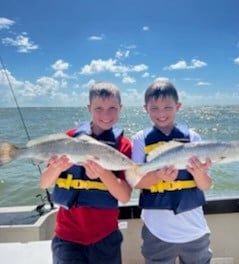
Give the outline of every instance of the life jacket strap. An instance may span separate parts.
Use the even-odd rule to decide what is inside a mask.
[[[57,184],[59,188],[70,189],[70,188],[77,189],[94,189],[101,190],[105,191],[108,190],[107,188],[102,182],[85,180],[75,179],[73,179],[73,175],[69,174],[68,174],[67,178],[58,178],[56,182],[56,186]]]
[[[161,146],[165,144],[165,142],[159,142],[149,145],[145,146],[144,148],[145,154],[148,154],[156,148]]]
[[[194,180],[187,180],[181,181],[183,180],[177,180],[179,181],[165,182],[163,181],[153,185],[150,188],[150,192],[157,192],[172,191],[184,189],[187,189],[196,187],[196,184]]]

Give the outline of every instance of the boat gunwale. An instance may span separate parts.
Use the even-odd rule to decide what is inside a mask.
[[[214,214],[238,213],[239,211],[239,197],[222,197],[224,198],[219,198],[207,199],[205,205],[203,205],[203,210],[205,214],[205,215]],[[127,219],[135,219],[140,218],[141,212],[141,208],[137,205],[135,205],[131,203],[132,204],[121,205],[120,208],[120,213],[119,218],[120,220]]]

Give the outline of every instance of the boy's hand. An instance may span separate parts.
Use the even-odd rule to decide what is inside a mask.
[[[205,176],[203,175],[207,174],[208,170],[212,164],[211,160],[208,157],[204,163],[203,163],[196,157],[194,156],[189,159],[189,163],[186,167],[187,171],[190,173],[194,176],[200,177],[200,175],[201,175]]]
[[[55,155],[51,157],[48,162],[48,167],[50,167],[57,170],[62,171],[64,171],[68,169],[73,166],[73,164],[69,157],[65,155],[59,156]]]
[[[62,172],[68,169],[73,166],[73,164],[69,157],[65,155],[59,156],[56,155],[51,157],[48,162],[48,165],[43,172],[40,179],[40,184],[41,188],[47,188],[49,187],[56,182],[57,178],[59,177]]]
[[[208,190],[212,185],[212,180],[209,174],[208,170],[209,168],[212,164],[211,160],[208,158],[207,157],[206,162],[202,163],[197,157],[192,157],[191,159],[190,157],[189,163],[186,167],[187,171],[192,174],[198,188],[202,190]]]
[[[97,163],[95,161],[91,160],[87,160],[87,161],[81,164],[85,169],[86,171],[86,175],[91,179],[95,179],[99,178],[99,176],[104,174],[108,171],[106,170]]]
[[[153,185],[159,183],[157,182],[165,181],[169,182],[173,181],[177,178],[178,172],[178,170],[173,166],[166,166],[162,168],[154,171],[149,172],[144,176],[141,179],[137,184],[135,187],[135,188],[140,189],[148,189]]]
[[[155,177],[158,178],[158,181],[173,181],[177,178],[178,172],[178,170],[172,165],[170,166],[166,166],[162,168],[159,170],[155,171]]]

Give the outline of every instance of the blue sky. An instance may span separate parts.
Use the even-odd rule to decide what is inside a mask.
[[[5,66],[5,72],[0,64],[0,106],[15,106],[9,85],[5,78],[7,74],[15,93],[20,106],[85,106],[88,102],[88,89],[95,81],[110,81],[114,83],[120,88],[124,105],[143,105],[143,94],[148,85],[158,78],[168,79],[174,83],[179,92],[180,100],[184,105],[239,104],[239,2],[235,0],[125,0],[118,1],[114,0],[57,0],[1,0],[0,21],[0,55]]]

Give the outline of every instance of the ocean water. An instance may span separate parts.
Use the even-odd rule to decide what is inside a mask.
[[[176,120],[178,124],[186,124],[200,134],[204,140],[215,140],[224,141],[239,140],[239,105],[235,106],[215,106],[193,107],[185,107],[179,112]],[[45,196],[45,191],[39,188],[39,182],[40,172],[45,166],[38,167],[33,165],[30,160],[19,160],[0,167],[0,206],[32,205],[41,203],[41,198],[39,195]],[[29,135],[31,139],[53,133],[63,132],[69,128],[76,126],[79,121],[89,120],[89,115],[86,107],[78,108],[35,108],[21,108],[22,115]],[[239,162],[229,164],[215,165],[211,168],[211,173],[213,180],[213,188],[206,192],[206,197],[211,200],[215,197],[230,196],[239,196]],[[18,111],[16,108],[0,108],[0,141],[8,141],[19,146],[23,146],[28,142],[28,137],[25,130]],[[122,112],[118,125],[124,129],[126,136],[130,137],[139,130],[152,124],[142,107],[125,107]],[[132,202],[137,202],[137,192],[135,191],[132,197]]]

